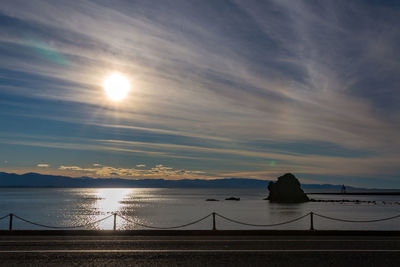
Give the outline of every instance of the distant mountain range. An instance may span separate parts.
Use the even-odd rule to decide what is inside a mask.
[[[46,187],[69,188],[109,188],[126,187],[149,188],[263,188],[267,188],[269,180],[264,180],[241,178],[232,178],[209,180],[196,179],[194,180],[188,179],[176,180],[154,179],[140,179],[136,180],[117,178],[95,178],[85,177],[75,178],[63,176],[46,175],[35,173],[18,174],[10,173],[0,172],[0,187]],[[341,185],[323,184],[303,184],[302,188],[308,191],[323,189],[327,191],[336,192],[340,191]],[[347,187],[348,190],[362,189],[361,188]]]

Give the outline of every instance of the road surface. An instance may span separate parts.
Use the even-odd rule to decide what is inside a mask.
[[[102,236],[0,236],[0,266],[192,266],[325,266],[400,266],[400,236],[391,236],[265,236]]]

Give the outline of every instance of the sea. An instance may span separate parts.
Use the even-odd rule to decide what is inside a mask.
[[[315,214],[313,218],[314,229],[321,230],[400,230],[400,217],[384,221],[372,221],[400,215],[400,196],[360,195],[309,195],[315,200],[350,200],[335,202],[310,202],[298,204],[292,204],[270,203],[265,199],[269,193],[264,188],[256,189],[177,189],[155,188],[0,188],[0,217],[13,213],[12,229],[52,229],[44,226],[74,229],[113,229],[114,223],[114,213],[119,214],[116,218],[116,228],[121,230],[136,229],[152,229],[185,226],[177,229],[212,229],[213,223],[212,212],[216,213],[215,222],[216,228],[222,230],[251,229],[281,229],[306,230],[310,228],[310,216],[304,216],[311,212]],[[0,229],[6,231],[9,227],[9,215],[0,221]],[[238,197],[241,201],[225,200],[230,197]],[[324,216],[347,221],[338,221],[318,216]],[[207,217],[195,224],[187,225],[205,217]],[[374,222],[347,222],[350,221],[369,221]],[[212,198],[219,201],[205,201]],[[103,218],[107,219],[96,223]],[[289,221],[293,221],[286,224],[281,224]],[[25,221],[36,223],[32,224]]]

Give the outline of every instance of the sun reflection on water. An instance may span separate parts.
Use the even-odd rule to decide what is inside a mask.
[[[97,220],[101,219],[111,214],[116,213],[120,213],[123,205],[121,202],[125,199],[131,194],[133,193],[133,189],[127,188],[103,188],[105,189],[100,189],[96,192],[98,199],[95,205],[97,212]],[[113,225],[113,217],[99,223],[96,228],[99,229],[112,229]]]

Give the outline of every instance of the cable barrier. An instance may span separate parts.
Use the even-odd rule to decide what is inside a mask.
[[[210,214],[192,222],[176,226],[164,227],[154,226],[142,224],[131,220],[123,216],[119,215],[118,216],[123,219],[127,221],[142,227],[151,229],[166,230],[182,228],[192,225],[196,224],[206,219],[211,216],[212,216],[212,213],[210,213]]]
[[[316,213],[314,213],[314,215],[319,217],[331,220],[343,222],[356,223],[369,223],[386,221],[398,218],[400,217],[400,215],[398,215],[390,217],[378,219],[368,220],[352,220],[336,218],[323,215]]]
[[[257,227],[272,227],[284,225],[296,222],[304,218],[309,217],[310,219],[310,230],[314,230],[314,216],[315,216],[330,220],[351,223],[373,223],[397,219],[400,215],[393,216],[379,219],[365,220],[351,220],[332,217],[317,213],[311,212],[296,218],[282,222],[267,224],[256,224],[242,221],[230,218],[215,212],[212,213],[188,223],[172,226],[157,226],[140,223],[120,214],[114,213],[98,220],[79,225],[65,226],[56,226],[35,222],[11,213],[0,218],[0,221],[9,218],[9,231],[13,230],[13,217],[24,222],[40,227],[51,229],[75,229],[87,227],[101,222],[108,219],[114,215],[113,230],[117,230],[117,217],[118,217],[125,221],[138,226],[149,229],[164,230],[179,229],[194,225],[212,217],[212,230],[216,230],[216,216],[226,221],[246,226]]]

